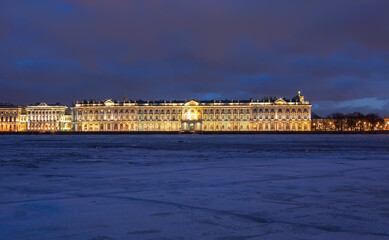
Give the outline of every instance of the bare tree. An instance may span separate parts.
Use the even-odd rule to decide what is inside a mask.
[[[376,114],[371,113],[371,114],[366,115],[365,118],[366,120],[369,124],[370,131],[376,130],[374,129],[376,128],[378,124],[384,124],[384,120],[379,116]]]
[[[346,115],[346,120],[347,126],[350,130],[354,131],[358,131],[356,130],[362,131],[363,129],[363,121],[365,116],[362,113],[358,112],[353,112],[355,113],[350,113]]]
[[[338,113],[334,113],[328,116],[329,119],[332,119],[335,126],[335,130],[339,131],[343,131],[344,130],[345,122],[345,115],[343,113],[337,112]]]

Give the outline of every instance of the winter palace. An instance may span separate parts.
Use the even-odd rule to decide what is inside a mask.
[[[59,105],[48,105],[44,103],[25,107],[21,106],[0,106],[0,131],[72,131],[85,132],[108,131],[130,131],[147,132],[154,131],[161,132],[165,131],[184,132],[223,131],[311,131],[311,105],[299,92],[297,96],[290,99],[271,97],[256,100],[252,99],[248,100],[196,101],[197,100],[179,101],[129,101],[125,99],[121,102],[112,100],[98,101],[86,101],[78,102],[70,108]]]

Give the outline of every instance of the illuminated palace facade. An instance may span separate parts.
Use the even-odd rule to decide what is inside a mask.
[[[300,93],[292,99],[276,98],[264,98],[260,100],[252,100],[236,101],[232,100],[218,101],[149,101],[127,101],[119,102],[110,100],[102,101],[89,101],[77,102],[72,108],[74,131],[178,131],[311,131],[311,105]]]

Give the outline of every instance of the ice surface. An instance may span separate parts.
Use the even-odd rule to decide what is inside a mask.
[[[354,239],[389,239],[389,136],[385,135],[220,135],[167,135],[89,136],[0,136],[0,240],[49,239],[117,240],[122,239],[209,239],[232,240],[255,239]]]

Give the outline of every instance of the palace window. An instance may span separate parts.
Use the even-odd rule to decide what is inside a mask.
[[[291,114],[291,119],[294,120],[296,119],[296,110],[294,109],[292,109]],[[293,127],[293,126],[292,125],[292,127]]]
[[[282,109],[278,109],[277,118],[281,120],[282,118]]]
[[[308,109],[305,108],[304,111],[304,119],[307,120],[309,119],[309,116]]]

